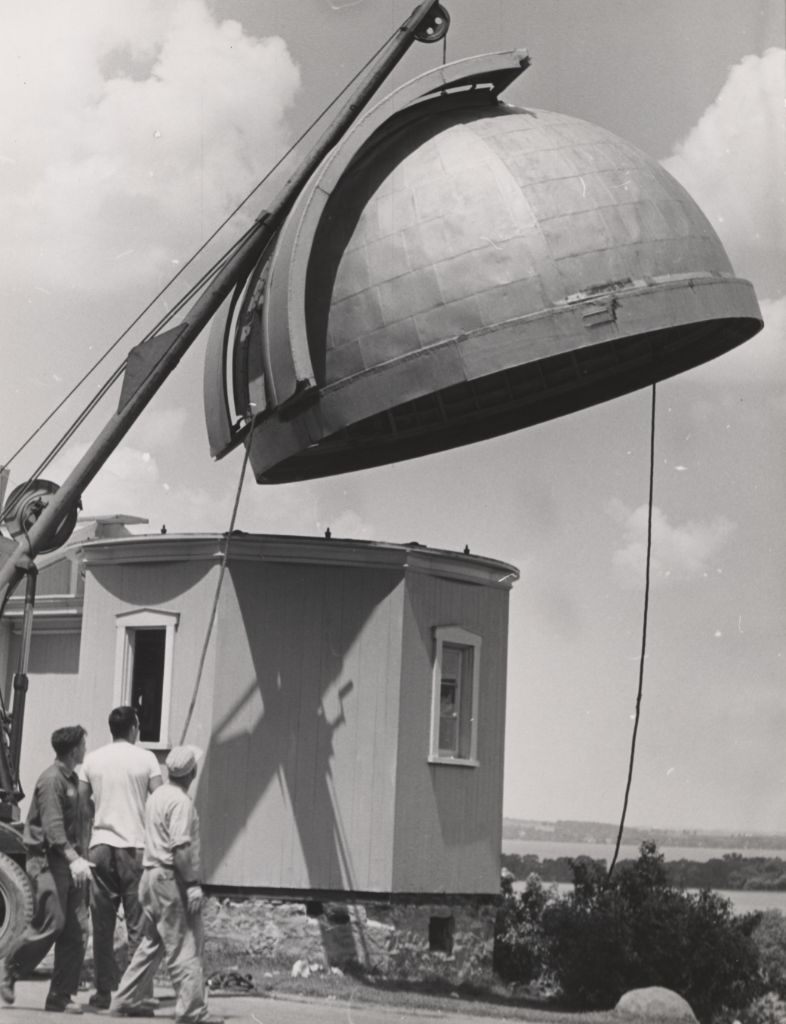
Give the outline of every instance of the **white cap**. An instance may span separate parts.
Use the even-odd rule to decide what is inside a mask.
[[[183,745],[172,748],[166,758],[165,763],[170,777],[176,778],[186,776],[195,769],[198,761],[202,757],[202,752],[199,748],[189,745]]]

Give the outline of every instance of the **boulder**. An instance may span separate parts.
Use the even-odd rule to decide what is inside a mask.
[[[631,990],[623,995],[618,1002],[615,1009],[620,1014],[645,1018],[657,1018],[663,1020],[688,1021],[696,1023],[697,1019],[688,1002],[676,992],[659,986]]]

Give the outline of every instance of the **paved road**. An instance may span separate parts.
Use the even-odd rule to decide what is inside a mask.
[[[267,998],[258,996],[234,995],[229,996],[213,995],[210,999],[211,1012],[223,1016],[229,1024],[234,1021],[249,1024],[349,1024],[398,1024],[411,1020],[419,1024],[490,1024],[492,1019],[460,1014],[439,1014],[410,1010],[402,1011],[392,1007],[370,1007],[364,1004],[351,1005],[328,1001],[303,1001]],[[59,1017],[43,1010],[49,980],[19,981],[16,986],[16,1003],[12,1006],[0,1005],[0,1024],[53,1024],[56,1020],[63,1024],[76,1018],[64,1015]],[[169,991],[162,989],[156,993],[163,999],[161,1008],[156,1012],[155,1020],[164,1022],[173,1020],[173,1002]],[[103,1018],[107,1024],[118,1019],[104,1013],[86,1012],[83,1019],[88,1024],[97,1017]],[[88,993],[79,993],[78,1001],[87,1004]]]

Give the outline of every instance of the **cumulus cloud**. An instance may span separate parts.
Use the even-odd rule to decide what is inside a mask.
[[[783,100],[786,89],[786,50],[771,47],[763,56],[749,55],[733,67],[717,98],[663,166],[681,182],[707,215],[725,245],[737,272],[756,281],[761,294],[777,297],[784,294],[783,254],[786,247],[786,196],[783,185],[786,175],[786,135],[783,130]]]
[[[156,459],[150,452],[128,445],[124,445],[115,450],[92,483],[86,489],[82,497],[84,515],[93,516],[121,513],[146,516],[145,496],[161,490],[160,474]],[[63,480],[85,453],[88,447],[87,443],[78,442],[69,446],[52,463],[47,472],[47,476],[55,481]]]
[[[760,333],[739,347],[705,364],[693,371],[693,380],[701,384],[718,385],[736,385],[743,381],[752,381],[756,383],[767,383],[786,378],[786,296],[775,299],[760,299],[760,305],[764,326]]]
[[[4,125],[0,145],[0,186],[5,199],[0,255],[6,287],[89,290],[156,284],[169,278],[174,261],[190,254],[256,181],[282,149],[286,133],[283,118],[299,84],[299,74],[281,38],[252,38],[236,21],[216,21],[205,0],[134,0],[81,0],[77,13],[72,4],[34,0],[5,9],[0,49],[0,90],[14,101],[4,104]]]
[[[161,444],[162,439],[166,439],[167,445],[177,445],[182,438],[188,415],[187,410],[181,407],[172,407],[164,409],[148,409],[144,415],[137,421],[128,435],[127,441],[131,446],[144,450],[148,450]]]
[[[204,483],[172,477],[162,468],[162,457],[157,456],[154,441],[169,430],[168,443],[178,446],[184,422],[180,409],[152,412],[146,426],[136,428],[133,435],[113,453],[83,494],[83,517],[123,514],[138,516],[148,520],[149,527],[140,527],[134,532],[156,532],[165,524],[169,533],[224,532],[229,528],[237,487],[240,465],[239,455],[214,465]],[[321,507],[319,482],[270,487],[259,487],[247,470],[234,528],[251,533],[282,533],[321,537],[328,525],[336,538],[374,539],[374,528],[352,509],[341,509],[329,518]],[[47,477],[61,482],[87,450],[87,443],[80,442],[69,445],[47,470]]]
[[[374,527],[353,510],[347,508],[329,522],[324,524],[324,528],[330,528],[332,536],[338,538],[346,538],[366,540],[374,540],[375,532]]]
[[[717,517],[710,522],[687,521],[680,524],[671,524],[661,509],[654,507],[653,512],[651,578],[653,583],[666,581],[681,582],[699,578],[715,568],[713,563],[734,531],[734,524],[724,517]],[[623,527],[623,544],[613,555],[614,567],[623,585],[641,586],[646,561],[647,505],[631,510],[618,500],[613,500],[606,511]]]

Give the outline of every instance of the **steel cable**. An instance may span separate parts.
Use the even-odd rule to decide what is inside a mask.
[[[217,236],[243,208],[283,163],[287,160],[306,137],[363,73],[396,34],[396,29],[377,49],[331,101],[313,119],[281,157],[234,208],[219,225],[110,345],[60,401],[0,467],[7,468],[63,407],[88,378],[141,320],[145,315],[165,294]],[[166,323],[193,293],[193,288],[187,294],[173,309],[143,340],[147,340],[160,329],[161,323]],[[216,268],[223,263],[247,235],[251,227],[207,273],[216,272]],[[95,404],[89,404],[90,412]],[[45,461],[43,468],[49,463]]]
[[[196,704],[197,698],[201,683],[208,646],[214,625],[224,577],[228,560],[231,537],[233,533],[250,452],[250,444],[246,444],[245,450],[228,529],[223,538],[223,546],[219,572],[204,639],[200,654],[195,682],[180,740],[180,744],[184,743]]]
[[[637,693],[628,770],[622,812],[613,856],[607,874],[607,884],[611,880],[621,846],[633,775],[637,737],[640,721],[647,639],[651,570],[652,526],[653,514],[656,402],[656,385],[652,385],[652,393],[650,433],[650,456],[648,510],[645,570],[645,578],[642,634]]]

